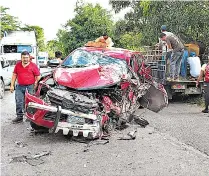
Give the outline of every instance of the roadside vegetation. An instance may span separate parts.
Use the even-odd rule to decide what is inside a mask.
[[[42,27],[33,25],[22,24],[19,19],[9,14],[8,13],[8,8],[1,6],[1,36],[3,36],[4,31],[21,30],[34,30],[36,33],[38,43],[40,51],[48,51],[52,58],[55,50],[60,50],[66,55],[75,48],[82,46],[88,41],[94,40],[105,32],[109,34],[113,40],[115,44],[114,46],[136,50],[140,50],[142,46],[149,46],[157,43],[161,25],[165,24],[168,28],[168,30],[180,36],[183,42],[187,43],[193,40],[197,41],[199,40],[207,46],[209,43],[209,27],[208,23],[209,19],[209,1],[138,1],[134,0],[126,1],[118,1],[110,0],[109,2],[114,12],[117,13],[126,8],[131,9],[125,14],[124,19],[118,21],[114,21],[114,16],[107,10],[103,8],[98,4],[94,5],[78,0],[75,9],[75,16],[64,23],[62,28],[57,31],[57,37],[53,40],[48,41],[44,44],[44,31]]]

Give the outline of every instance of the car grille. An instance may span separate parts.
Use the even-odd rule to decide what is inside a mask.
[[[79,94],[72,92],[64,90],[56,89],[53,90],[48,92],[47,94],[52,105],[60,106],[65,109],[68,109],[75,112],[90,113],[94,111],[98,106],[97,102],[84,95]]]

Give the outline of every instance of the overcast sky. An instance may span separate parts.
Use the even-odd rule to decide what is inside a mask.
[[[40,26],[44,29],[45,35],[46,40],[49,40],[54,39],[59,28],[61,28],[61,25],[66,23],[68,19],[73,18],[74,16],[74,10],[76,2],[76,0],[23,0],[2,0],[1,3],[4,7],[8,7],[11,9],[7,12],[10,14],[17,17],[23,24],[36,25]],[[111,10],[111,6],[109,4],[109,0],[84,0],[84,2],[87,2],[95,4],[98,3],[104,8],[110,10]],[[119,13],[115,18],[115,15],[113,20],[118,19],[123,17],[124,12]]]

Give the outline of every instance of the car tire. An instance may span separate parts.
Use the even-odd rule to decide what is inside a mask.
[[[31,121],[30,124],[33,129],[37,131],[46,132],[50,131],[49,130],[48,128],[41,126],[40,126],[36,124]]]
[[[5,85],[2,79],[0,79],[0,99],[3,99],[5,92]]]

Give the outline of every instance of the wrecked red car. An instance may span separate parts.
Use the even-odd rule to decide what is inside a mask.
[[[75,50],[64,60],[62,64],[56,67],[53,71],[43,74],[41,79],[38,84],[38,88],[33,96],[27,92],[25,98],[26,116],[31,122],[31,126],[36,129],[41,128],[47,128],[50,132],[55,133],[61,130],[64,135],[69,135],[76,136],[81,135],[88,138],[98,138],[109,133],[111,129],[118,128],[123,124],[138,120],[142,125],[146,125],[148,122],[134,115],[135,111],[141,106],[157,112],[167,105],[167,94],[163,86],[152,80],[151,74],[143,61],[143,56],[138,52],[115,48],[109,49],[87,47],[83,47]]]

